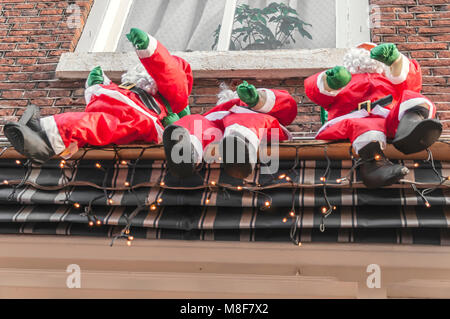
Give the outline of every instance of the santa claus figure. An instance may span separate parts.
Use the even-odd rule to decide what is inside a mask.
[[[289,140],[291,136],[289,132],[285,127],[293,122],[297,114],[297,103],[288,92],[280,90],[258,89],[244,81],[234,92],[225,88],[219,95],[219,104],[204,114],[188,115],[166,128],[163,138],[168,167],[173,175],[181,177],[186,177],[194,174],[196,165],[202,161],[209,162],[216,161],[222,163],[225,172],[229,175],[236,178],[245,178],[251,174],[257,161],[261,143],[274,142]]]
[[[16,150],[34,162],[43,163],[55,155],[59,155],[65,159],[69,158],[81,147],[85,145],[103,146],[111,144],[128,144],[135,141],[158,143],[162,141],[164,127],[189,114],[188,100],[193,84],[192,72],[189,64],[181,58],[171,55],[165,47],[153,37],[138,29],[132,28],[127,37],[136,48],[141,63],[123,76],[121,86],[111,82],[99,66],[92,70],[86,82],[85,98],[87,104],[85,112],[69,112],[40,119],[39,110],[36,106],[30,106],[18,122],[5,124],[4,133]]]
[[[404,154],[411,154],[425,150],[437,141],[442,131],[442,124],[435,119],[436,107],[431,101],[420,93],[422,86],[422,76],[419,64],[400,53],[395,44],[380,44],[366,43],[350,50],[344,59],[344,66],[339,66],[308,78],[305,82],[306,95],[329,112],[329,120],[318,132],[316,139],[333,140],[350,139],[355,152],[360,155],[362,162],[360,171],[363,182],[369,187],[379,187],[391,185],[397,182],[409,172],[404,166],[391,163],[383,153],[388,140],[392,140],[393,145]]]

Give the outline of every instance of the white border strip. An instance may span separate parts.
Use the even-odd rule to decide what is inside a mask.
[[[54,116],[49,116],[40,119],[40,123],[48,138],[53,149],[53,150],[57,155],[63,152],[66,148],[58,129]]]

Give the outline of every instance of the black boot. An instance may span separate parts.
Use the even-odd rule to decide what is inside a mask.
[[[400,151],[406,155],[420,152],[428,148],[438,140],[442,132],[442,124],[436,119],[428,119],[429,111],[424,107],[418,106],[407,111],[400,121],[395,138],[393,141],[393,145]]]
[[[173,124],[164,129],[163,142],[167,165],[170,172],[174,177],[185,178],[190,177],[194,175],[196,166],[199,161],[199,155],[195,150],[195,148],[191,141],[190,135],[188,130],[180,126],[174,125]],[[172,157],[172,150],[175,145],[181,149],[174,155],[181,157],[179,159]]]
[[[52,158],[55,154],[53,150],[46,134],[42,129],[40,125],[40,121],[39,108],[34,105],[30,105],[27,109],[19,121],[20,122],[9,122],[5,124],[4,131],[5,136],[6,136],[11,144],[18,152],[34,162],[42,164]]]
[[[222,166],[225,173],[234,178],[243,179],[249,176],[253,171],[255,166],[256,158],[256,154],[252,154],[251,148],[248,141],[240,137],[231,135],[222,139],[219,148],[223,164]]]
[[[360,150],[359,153],[361,158],[364,162],[360,167],[360,175],[365,185],[369,188],[377,188],[385,186],[389,186],[398,182],[406,175],[409,173],[409,169],[399,164],[394,164],[387,159],[381,149],[379,142],[372,142]]]

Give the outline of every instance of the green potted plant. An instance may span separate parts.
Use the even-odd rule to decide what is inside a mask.
[[[230,50],[263,50],[280,49],[286,47],[291,41],[295,43],[294,37],[297,32],[308,39],[312,39],[311,35],[304,27],[313,25],[305,22],[300,19],[296,10],[282,3],[277,3],[273,2],[263,9],[253,8],[246,4],[239,5],[236,10],[230,46]],[[215,39],[212,49],[217,47],[221,26],[220,24],[213,34]]]

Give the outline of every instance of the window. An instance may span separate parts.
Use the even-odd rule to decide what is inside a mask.
[[[299,49],[340,48],[347,47],[370,40],[369,23],[369,0],[225,0],[221,1],[213,0],[96,0],[76,50],[78,52],[122,52],[134,50],[124,36],[131,27],[138,27],[153,35],[172,51],[217,51],[260,49]],[[281,7],[288,8],[290,17],[280,23]],[[249,26],[247,22],[256,20],[259,24]],[[277,7],[279,11],[275,14],[272,9]],[[247,16],[250,11],[252,17]],[[263,10],[266,15],[260,14]]]

